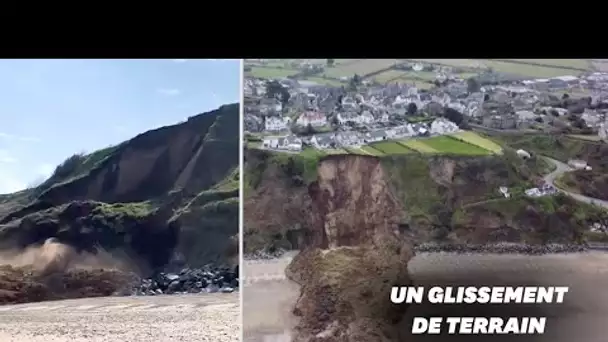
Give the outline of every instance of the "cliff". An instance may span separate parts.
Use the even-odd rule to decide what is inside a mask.
[[[4,250],[23,250],[29,247],[41,245],[51,237],[80,251],[94,252],[99,249],[127,255],[153,269],[162,268],[172,263],[198,265],[210,262],[228,262],[236,259],[234,238],[238,233],[239,104],[229,104],[212,111],[191,117],[185,122],[148,131],[118,145],[84,155],[74,155],[57,167],[53,175],[40,186],[17,193],[0,196],[0,247]]]
[[[598,211],[561,195],[536,199],[524,197],[523,190],[533,186],[549,168],[540,158],[522,160],[509,150],[499,156],[478,157],[409,155],[379,158],[368,156],[342,155],[330,156],[316,161],[302,155],[279,155],[257,150],[247,150],[245,169],[245,251],[250,252],[261,249],[288,248],[300,249],[308,245],[324,248],[332,247],[328,239],[333,239],[339,246],[350,246],[369,239],[378,232],[369,230],[396,231],[417,243],[433,241],[483,243],[501,241],[535,243],[579,241]],[[507,187],[512,195],[505,199],[498,189],[501,185]]]

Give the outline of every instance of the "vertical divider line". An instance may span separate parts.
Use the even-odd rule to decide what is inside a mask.
[[[244,264],[243,260],[244,244],[243,238],[244,234],[244,182],[244,103],[244,59],[240,59],[240,69],[239,73],[240,77],[239,86],[240,101],[239,110],[239,187],[239,233],[238,237],[239,245],[239,297],[240,321],[240,341],[244,341],[244,330],[243,297],[244,293],[243,278],[244,273],[243,268]]]

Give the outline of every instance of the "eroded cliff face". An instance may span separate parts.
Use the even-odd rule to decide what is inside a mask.
[[[336,156],[323,159],[318,166],[317,180],[309,186],[312,207],[309,237],[303,251],[294,258],[287,271],[288,277],[300,285],[301,293],[293,312],[300,318],[295,330],[295,341],[335,342],[374,341],[394,341],[398,335],[397,325],[404,313],[407,306],[393,304],[386,300],[392,286],[410,284],[407,268],[407,263],[413,255],[410,244],[399,232],[398,225],[401,214],[401,207],[391,191],[379,159],[361,156]]]
[[[383,168],[378,158],[361,156],[334,156],[322,160],[318,166],[318,173],[317,180],[310,185],[309,192],[313,204],[310,245],[319,248],[332,248],[340,246],[355,246],[372,241],[380,234],[398,234],[398,224],[401,220],[402,208],[400,204],[392,193]]]
[[[176,258],[182,263],[198,266],[213,261],[235,260],[233,238],[238,232],[239,104],[229,104],[212,111],[194,116],[181,123],[148,131],[118,145],[83,156],[73,156],[58,168],[53,176],[38,187],[15,194],[3,195],[0,199],[0,247],[23,248],[44,243],[48,238],[54,238],[79,250],[90,250],[93,245],[109,250],[126,250],[145,260],[154,268],[161,267]]]
[[[383,232],[397,233],[402,237],[418,243],[437,241],[456,243],[488,243],[503,242],[544,243],[549,242],[570,243],[579,241],[582,233],[599,214],[591,208],[564,196],[555,196],[536,199],[523,196],[523,190],[535,186],[547,169],[540,159],[523,160],[507,153],[501,156],[477,157],[411,155],[379,158],[353,155],[337,155],[299,164],[316,166],[314,179],[305,179],[298,162],[288,160],[302,158],[296,154],[279,158],[270,153],[262,151],[251,152],[247,153],[245,177],[249,177],[248,170],[258,170],[256,180],[245,193],[246,252],[271,246],[301,249],[307,246],[322,248],[357,245]],[[279,244],[275,242],[295,229],[302,238],[296,242]],[[512,196],[506,199],[499,191],[499,187],[507,187]]]

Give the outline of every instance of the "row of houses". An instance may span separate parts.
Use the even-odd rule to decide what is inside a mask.
[[[408,124],[387,129],[379,129],[368,132],[362,132],[352,131],[317,134],[310,137],[298,137],[293,135],[281,137],[266,137],[263,141],[263,147],[269,149],[273,149],[293,151],[301,151],[305,143],[319,149],[327,149],[339,147],[358,147],[367,144],[384,140],[398,139],[412,137],[441,135],[454,133],[459,131],[458,126],[447,120],[440,118],[435,120],[430,124],[419,123],[415,124]]]

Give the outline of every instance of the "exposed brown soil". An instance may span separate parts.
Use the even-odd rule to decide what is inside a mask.
[[[137,267],[136,263],[126,257],[112,256],[101,251],[95,254],[77,252],[73,248],[51,239],[39,247],[31,247],[22,252],[5,252],[0,256],[0,260],[4,265],[0,267],[0,304],[35,302],[49,300],[88,297],[107,296],[125,289],[137,279],[136,273],[142,272]]]
[[[208,263],[238,263],[238,225],[239,191],[238,186],[239,104],[228,104],[210,112],[190,117],[187,121],[145,132],[119,145],[84,155],[73,155],[57,168],[52,176],[41,185],[15,194],[0,195],[0,265],[5,265],[0,272],[1,303],[108,295],[121,289],[133,274],[146,276],[153,271],[186,266],[198,267]]]

